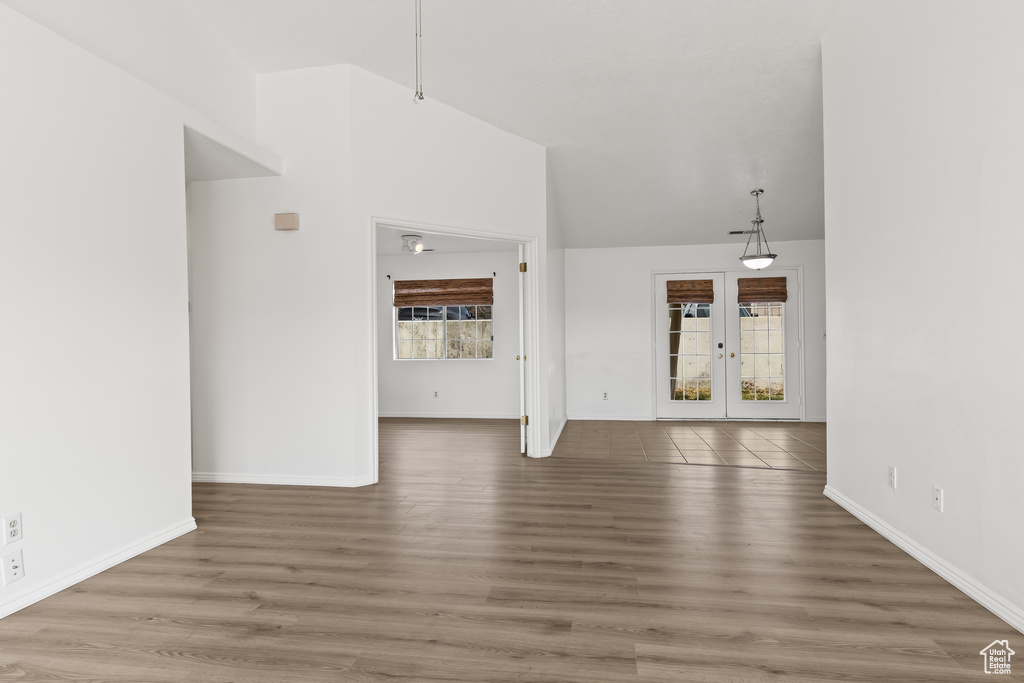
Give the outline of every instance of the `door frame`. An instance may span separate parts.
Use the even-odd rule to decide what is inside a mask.
[[[796,328],[798,339],[799,393],[799,419],[779,418],[713,418],[709,420],[694,418],[659,418],[657,411],[657,397],[658,375],[657,367],[658,341],[657,333],[658,297],[657,277],[667,275],[698,275],[710,273],[739,274],[752,272],[747,268],[717,268],[712,266],[701,268],[661,269],[651,270],[649,276],[650,302],[650,341],[652,390],[650,400],[651,419],[657,421],[747,421],[751,422],[768,421],[789,422],[806,421],[806,404],[805,397],[806,385],[804,315],[804,267],[800,265],[785,265],[785,270],[796,270],[797,288],[795,299],[799,319]]]
[[[522,299],[524,309],[523,324],[526,358],[537,362],[526,362],[525,414],[536,416],[526,427],[527,435],[527,456],[532,457],[543,457],[541,438],[541,425],[546,423],[540,411],[540,362],[539,239],[533,237],[430,224],[406,220],[385,218],[373,216],[370,220],[370,270],[371,286],[370,307],[372,386],[371,432],[373,436],[373,482],[379,483],[378,323],[377,306],[378,293],[377,248],[378,227],[396,228],[419,234],[430,234],[518,243],[524,247],[526,261],[530,266],[528,273],[533,272],[533,277],[526,277]]]

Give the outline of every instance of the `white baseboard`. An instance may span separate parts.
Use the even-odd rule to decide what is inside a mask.
[[[377,482],[371,477],[351,479],[321,477],[277,475],[261,474],[209,472],[193,472],[192,482],[233,483],[246,484],[281,485],[340,487],[349,488],[371,485]]]
[[[544,458],[551,455],[556,444],[564,428],[568,421],[568,418],[564,418],[552,438],[550,439],[549,448],[545,449],[543,453]]]
[[[1024,633],[1024,610],[993,592],[942,558],[936,555],[852,500],[829,486],[824,489],[825,495],[934,572],[1010,625],[1019,632]]]
[[[610,415],[592,416],[575,416],[571,415],[566,419],[570,420],[591,421],[654,421],[654,418],[649,415],[619,416]]]
[[[502,419],[520,420],[520,414],[491,414],[433,413],[388,412],[379,412],[377,417],[386,418],[407,418],[430,419]]]
[[[118,549],[100,558],[74,568],[33,588],[27,592],[13,596],[10,600],[0,601],[0,618],[5,617],[134,557],[187,533],[197,528],[195,520],[190,517],[185,521],[158,532],[141,540]],[[27,567],[31,571],[31,563]]]

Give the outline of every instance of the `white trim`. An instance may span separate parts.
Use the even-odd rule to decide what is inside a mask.
[[[556,446],[558,440],[568,421],[568,416],[561,421],[554,435],[550,440],[549,447],[545,451],[546,455],[551,455],[555,446]]]
[[[541,405],[540,394],[540,358],[539,251],[539,237],[475,230],[452,226],[440,226],[405,220],[392,219],[370,216],[370,278],[371,282],[369,306],[370,310],[371,344],[370,357],[373,377],[370,415],[373,438],[373,481],[366,483],[376,483],[379,479],[379,437],[377,420],[379,415],[378,370],[377,261],[377,228],[382,227],[403,229],[420,234],[436,234],[478,239],[514,242],[526,246],[526,261],[531,265],[534,278],[528,278],[527,335],[527,358],[535,358],[538,362],[526,363],[527,381],[527,415],[538,415],[527,427],[528,441],[528,457],[546,457],[541,453],[540,424]]]
[[[314,486],[351,488],[371,485],[377,482],[371,477],[349,479],[326,477],[239,473],[209,472],[194,472],[192,476],[192,482],[225,483],[275,485],[300,486]]]
[[[39,585],[25,593],[15,596],[9,600],[0,602],[0,619],[5,617],[134,557],[198,528],[194,519],[190,516],[187,520],[162,530],[131,544],[122,547],[95,560],[85,563]]]
[[[822,493],[867,525],[934,572],[1020,632],[1024,634],[1024,611],[1005,598],[991,591],[976,580],[929,550],[869,511],[827,484]]]
[[[379,412],[378,416],[382,418],[408,418],[431,419],[489,419],[512,420],[519,421],[521,415],[515,414],[466,414],[444,413],[421,413],[399,412]]]
[[[607,421],[657,421],[654,417],[647,415],[619,416],[615,415],[591,415],[587,416],[575,415],[569,415],[566,420]]]

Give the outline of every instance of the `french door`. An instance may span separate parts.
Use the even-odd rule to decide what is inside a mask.
[[[658,418],[695,419],[797,419],[801,418],[800,344],[797,270],[772,270],[763,272],[660,274],[655,276],[656,315],[656,413]]]

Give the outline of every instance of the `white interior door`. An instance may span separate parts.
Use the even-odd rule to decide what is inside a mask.
[[[658,274],[655,278],[656,316],[656,416],[660,419],[800,419],[802,415],[798,270],[773,270],[766,272]],[[739,302],[739,280],[760,277],[786,278],[787,300]],[[714,294],[712,303],[668,303],[668,283],[677,281],[711,281]]]
[[[525,342],[525,278],[526,274],[520,266],[519,273],[519,306],[518,311],[519,333],[518,353],[517,358],[519,371],[520,415],[526,417],[526,370],[525,363],[526,359]],[[527,427],[525,417],[521,417],[521,454],[525,454],[527,450]],[[526,262],[524,245],[520,244],[518,248],[520,265]]]
[[[726,321],[727,374],[729,378],[727,417],[743,419],[801,419],[801,391],[799,279],[797,270],[770,270],[727,274],[725,291]],[[739,279],[786,277],[786,300],[739,302]]]
[[[658,418],[720,419],[727,416],[725,344],[724,277],[722,273],[659,275],[655,276],[657,354],[656,409]],[[669,303],[667,293],[669,281],[711,281],[714,294],[714,303]]]

